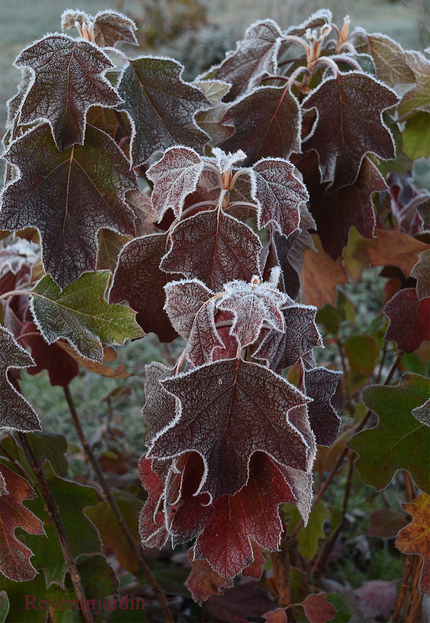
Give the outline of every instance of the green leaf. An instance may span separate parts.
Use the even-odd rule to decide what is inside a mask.
[[[49,460],[54,471],[61,477],[65,478],[68,474],[68,461],[65,455],[67,452],[68,446],[66,438],[62,435],[50,431],[34,432],[26,435],[35,456],[42,463],[45,459]]]
[[[1,586],[7,593],[9,600],[10,607],[9,612],[5,620],[8,623],[46,623],[47,611],[38,607],[39,601],[47,598],[47,591],[45,579],[43,573],[39,573],[33,580],[25,582],[15,582],[3,577],[1,579]],[[0,621],[3,621],[0,616]]]
[[[335,593],[328,593],[326,597],[328,602],[332,604],[336,608],[337,612],[334,618],[330,620],[330,623],[347,623],[351,618],[352,614],[350,609],[347,605],[344,600],[339,594]]]
[[[418,486],[426,492],[430,491],[429,451],[430,445],[430,428],[415,418],[411,411],[427,402],[430,391],[430,379],[414,374],[408,374],[403,376],[398,385],[389,387],[376,385],[366,388],[363,393],[363,400],[367,407],[379,416],[379,423],[377,427],[358,433],[349,442],[350,448],[360,454],[356,466],[363,480],[379,491],[388,485],[396,471],[400,469],[408,470]]]
[[[344,319],[339,312],[337,308],[330,304],[326,304],[320,309],[319,309],[316,315],[316,322],[323,325],[328,332],[336,336],[338,330],[341,323]]]
[[[374,369],[379,359],[379,348],[377,342],[372,336],[366,335],[350,335],[346,340],[344,345],[346,354],[348,358],[351,368],[355,371],[370,375]]]
[[[406,154],[414,160],[421,158],[430,158],[430,112],[418,111],[407,120],[405,128],[403,132],[403,148]]]
[[[311,560],[318,550],[318,543],[319,539],[325,539],[326,536],[322,528],[323,522],[330,517],[329,511],[324,503],[320,501],[311,511],[307,525],[300,530],[297,536],[300,552],[307,560]]]
[[[6,592],[2,590],[1,592],[0,590],[0,623],[4,623],[8,614],[10,606],[8,596]]]
[[[32,309],[37,324],[46,341],[51,344],[60,338],[65,338],[83,357],[103,363],[103,353],[102,342],[112,344],[122,344],[128,338],[138,337],[142,335],[142,331],[135,321],[135,312],[121,305],[112,305],[107,303],[104,296],[110,276],[109,271],[101,271],[94,273],[85,273],[62,291],[49,275],[42,278],[32,291],[33,298]]]
[[[101,553],[102,543],[97,529],[83,512],[85,508],[99,504],[101,497],[95,488],[53,476],[48,478],[48,482],[59,510],[70,545],[73,557],[77,559],[80,555]],[[34,561],[35,566],[43,568],[46,578],[46,583],[48,587],[54,582],[63,588],[67,570],[67,566],[52,522],[44,504],[43,498],[40,497],[28,503],[29,508],[44,522],[47,538],[26,536],[25,542],[33,551],[35,556]]]
[[[80,557],[77,567],[85,593],[88,599],[99,599],[114,594],[118,590],[119,582],[115,572],[109,564],[106,558],[100,554],[86,555]],[[66,587],[73,591],[73,584],[69,575],[66,581]]]

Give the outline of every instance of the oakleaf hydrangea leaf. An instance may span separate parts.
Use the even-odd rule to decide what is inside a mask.
[[[301,152],[301,121],[299,103],[286,87],[258,87],[248,95],[244,96],[228,109],[222,120],[223,124],[234,126],[235,130],[233,135],[221,143],[220,147],[226,152],[232,152],[242,149],[247,155],[246,166],[253,164],[260,158],[271,157],[288,158],[292,152]]]
[[[280,331],[284,331],[284,318],[280,308],[288,301],[286,296],[269,283],[259,283],[257,279],[253,279],[250,284],[242,281],[233,281],[224,285],[224,295],[218,305],[219,308],[234,313],[234,319],[231,333],[236,335],[242,348],[256,341],[264,324]]]
[[[426,112],[430,112],[430,61],[419,52],[408,51],[405,54],[406,61],[413,72],[415,79],[415,83],[403,96],[398,107],[398,111],[400,116],[408,115],[417,110]]]
[[[191,548],[188,553],[188,558],[191,564],[192,568],[191,572],[187,580],[186,585],[192,596],[195,602],[201,606],[205,600],[212,595],[219,595],[223,594],[222,588],[231,588],[234,580],[225,578],[216,572],[205,559],[198,559],[194,560],[194,548]]]
[[[399,349],[407,353],[413,352],[418,349],[424,340],[430,340],[430,298],[418,299],[416,289],[414,288],[408,288],[399,291],[390,299],[383,309],[383,313],[389,318],[390,322],[387,330],[384,339],[388,341],[395,341]],[[409,328],[405,332],[405,326]]]
[[[410,67],[406,61],[406,54],[400,45],[389,37],[380,33],[368,34],[364,32],[355,32],[354,45],[357,51],[369,53],[372,57],[375,64],[377,77],[385,83],[393,87],[397,86],[398,84],[411,83],[415,82],[414,74]]]
[[[342,373],[321,366],[305,370],[304,376],[304,390],[307,396],[314,400],[307,406],[308,410],[309,423],[315,436],[317,445],[329,446],[334,443],[339,431],[341,421],[331,403],[331,400],[337,389],[339,378]]]
[[[187,355],[191,362],[196,366],[211,362],[211,353],[217,346],[224,347],[215,325],[215,301],[213,292],[201,282],[195,280],[191,281],[172,282],[166,285],[166,303],[165,307],[173,326],[179,334],[187,340]]]
[[[215,500],[211,508],[212,512],[201,535],[197,539],[195,546],[195,558],[207,558],[213,569],[225,577],[232,577],[249,565],[254,560],[250,537],[262,546],[273,551],[278,548],[282,529],[278,508],[280,503],[293,502],[294,497],[282,471],[265,453],[258,452],[251,458],[249,479],[246,485],[234,495],[225,495]]]
[[[156,152],[178,144],[190,146],[200,152],[209,138],[195,123],[194,114],[198,111],[210,108],[210,103],[202,93],[195,87],[183,82],[181,78],[183,67],[174,60],[154,57],[141,57],[131,61],[122,73],[118,86],[118,91],[124,102],[119,108],[126,111],[132,121],[131,158],[134,167],[143,164]]]
[[[0,226],[11,231],[35,226],[40,232],[42,244],[42,258],[45,269],[61,287],[65,287],[85,271],[95,270],[97,261],[97,233],[103,227],[130,235],[134,234],[134,215],[123,199],[125,192],[136,187],[136,178],[121,150],[105,133],[91,126],[87,127],[85,144],[74,146],[60,153],[55,146],[48,125],[44,124],[27,133],[12,144],[5,157],[21,169],[21,178],[6,188],[2,196],[2,205],[0,213]]]
[[[180,218],[186,197],[196,190],[198,181],[204,165],[203,161],[200,157],[194,150],[184,147],[174,147],[169,149],[164,153],[163,158],[152,166],[147,172],[147,176],[154,184],[153,191],[151,197],[153,206],[160,220],[166,211],[171,207],[175,214],[179,218]]]
[[[424,404],[412,410],[412,413],[416,419],[430,427],[430,397]]]
[[[237,43],[237,50],[222,62],[216,73],[217,79],[233,84],[225,101],[232,101],[245,92],[251,89],[264,74],[276,75],[277,71],[277,56],[282,35],[278,25],[271,18],[252,24],[246,31],[244,39]]]
[[[145,389],[146,402],[142,412],[143,417],[147,426],[146,445],[150,446],[155,436],[163,429],[172,423],[176,415],[176,398],[167,392],[160,381],[169,378],[173,375],[174,371],[157,362],[153,362],[145,367],[145,374],[146,378]]]
[[[418,297],[420,300],[425,298],[430,297],[430,281],[429,277],[430,271],[430,250],[419,253],[419,261],[414,266],[411,272],[411,276],[417,279],[417,283],[416,288]]]
[[[228,215],[221,210],[216,209],[199,213],[178,223],[171,233],[171,245],[169,251],[160,264],[161,269],[170,272],[182,272],[186,277],[199,279],[214,292],[221,290],[224,283],[237,279],[249,282],[253,276],[259,274],[258,256],[261,250],[261,244],[257,236],[247,225]]]
[[[99,12],[94,17],[93,26],[95,41],[98,47],[115,46],[120,40],[134,45],[139,45],[134,33],[137,29],[136,24],[129,18],[115,11],[108,10]]]
[[[30,561],[33,552],[14,536],[15,529],[19,527],[34,535],[44,535],[43,523],[34,514],[23,505],[23,501],[34,497],[34,493],[27,480],[0,464],[0,476],[4,479],[7,488],[6,492],[0,493],[0,572],[8,578],[17,582],[28,581],[34,578],[37,572]]]
[[[252,195],[259,207],[257,218],[259,230],[272,221],[282,234],[288,237],[299,225],[300,219],[300,203],[306,203],[309,197],[305,186],[294,174],[294,168],[292,164],[282,159],[267,158],[259,161],[251,170],[252,188]]]
[[[399,532],[396,541],[396,546],[403,554],[418,554],[423,557],[424,561],[421,573],[420,582],[421,591],[430,595],[430,496],[425,493],[421,493],[414,501],[402,505],[406,512],[413,517],[412,521]]]
[[[146,333],[152,332],[156,333],[161,341],[170,342],[178,336],[164,309],[165,299],[164,287],[171,279],[180,278],[180,274],[170,275],[159,269],[161,258],[166,254],[166,234],[152,234],[131,241],[121,251],[113,279],[113,283],[109,295],[109,303],[121,303],[125,301],[137,312],[136,320]]]
[[[398,469],[408,470],[418,486],[425,491],[430,491],[430,472],[428,468],[428,449],[430,445],[430,428],[416,418],[412,411],[427,401],[430,394],[430,380],[417,374],[408,374],[403,376],[399,384],[395,386],[380,386],[376,385],[366,388],[363,393],[363,400],[366,406],[379,416],[378,427],[357,433],[347,444],[360,455],[356,463],[357,468],[363,480],[377,490],[381,490],[387,486]]]
[[[85,132],[85,115],[90,106],[100,105],[106,107],[112,107],[122,103],[120,98],[103,74],[114,65],[100,48],[86,40],[76,40],[66,35],[54,34],[44,38],[23,50],[15,61],[16,67],[30,67],[35,73],[34,81],[30,88],[20,109],[20,123],[26,124],[42,119],[49,121],[58,148],[63,151],[76,143],[83,144]]]
[[[303,149],[314,149],[318,152],[322,182],[329,182],[332,191],[354,183],[357,177],[362,160],[366,153],[372,152],[384,159],[392,159],[396,155],[392,136],[382,120],[382,112],[396,104],[398,100],[397,95],[390,89],[368,75],[353,71],[346,74],[340,74],[321,83],[302,103],[303,110],[317,109],[317,119],[315,129],[303,144]]]
[[[35,365],[35,363],[30,355],[20,345],[16,343],[9,331],[0,325],[0,426],[5,426],[28,432],[28,431],[41,430],[41,426],[37,415],[29,403],[25,400],[21,394],[17,392],[8,379],[7,372],[9,368],[21,368]]]
[[[160,499],[163,493],[164,487],[164,483],[155,472],[151,469],[151,460],[144,456],[140,459],[139,466],[139,472],[140,478],[144,487],[148,493],[148,498],[146,503],[140,514],[139,521],[139,533],[144,545],[148,547],[156,547],[161,548],[165,543],[168,537],[168,533],[165,524],[165,517],[160,504]]]
[[[294,406],[308,402],[308,398],[282,378],[257,364],[234,359],[214,362],[162,382],[163,386],[181,401],[181,410],[174,423],[154,439],[148,456],[152,458],[168,458],[192,450],[200,453],[205,461],[205,477],[201,485],[202,492],[207,492],[215,499],[222,495],[234,494],[248,481],[250,455],[259,450],[267,452],[283,465],[306,471],[311,459],[309,448],[301,433],[288,422],[287,412]]]
[[[310,351],[314,348],[322,345],[321,336],[315,323],[316,308],[311,306],[298,305],[291,305],[282,310],[284,321],[284,331],[270,330],[265,337],[258,350],[255,352],[254,357],[265,360],[269,366],[273,371],[284,369],[296,363],[302,356]]]
[[[33,290],[32,311],[38,326],[46,341],[50,344],[63,337],[84,357],[103,363],[103,353],[102,342],[113,344],[122,344],[128,338],[138,337],[142,335],[142,331],[135,320],[135,314],[130,308],[119,305],[111,305],[104,299],[110,275],[109,271],[100,271],[96,273],[86,273],[62,291],[50,276],[45,276],[38,282]]]

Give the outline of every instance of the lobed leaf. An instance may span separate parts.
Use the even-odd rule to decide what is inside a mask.
[[[13,387],[8,378],[7,373],[10,368],[20,368],[36,365],[31,356],[19,345],[15,341],[12,335],[7,329],[0,325],[0,426],[4,426],[23,431],[41,430],[39,418],[31,406],[19,392]]]
[[[173,230],[170,237],[170,249],[161,261],[160,268],[168,272],[182,272],[186,277],[199,279],[214,292],[220,291],[225,283],[236,279],[246,281],[250,281],[253,276],[259,274],[258,255],[261,249],[261,244],[258,238],[247,225],[230,216],[223,211],[217,209],[199,213],[178,223]]]
[[[168,537],[168,533],[165,524],[165,517],[160,508],[160,499],[163,493],[164,487],[164,483],[155,472],[151,469],[151,460],[144,455],[139,462],[139,472],[140,478],[144,487],[148,492],[148,498],[146,503],[139,516],[139,533],[144,545],[148,547],[156,547],[161,548],[165,543]]]
[[[108,10],[99,12],[94,17],[93,26],[95,42],[99,47],[115,46],[120,40],[134,45],[139,45],[134,33],[137,29],[136,24],[129,18],[116,11]]]
[[[211,108],[210,103],[199,89],[182,81],[181,76],[183,67],[172,59],[153,57],[140,57],[129,62],[122,73],[118,85],[118,92],[124,103],[119,106],[120,110],[126,111],[132,122],[132,133],[130,150],[133,167],[143,164],[157,151],[161,151],[175,145],[186,145],[201,152],[209,138],[195,123],[194,118],[195,112]]]
[[[27,508],[23,505],[23,501],[35,497],[34,493],[27,480],[0,464],[0,476],[4,479],[7,490],[0,493],[0,570],[3,575],[17,582],[32,580],[38,573],[29,560],[34,553],[15,536],[15,529],[19,527],[23,529],[28,533],[36,535],[41,535],[45,534],[42,522]]]
[[[395,149],[392,136],[382,120],[382,112],[396,104],[398,100],[397,95],[390,89],[368,75],[353,71],[346,74],[339,73],[336,77],[324,81],[305,99],[302,105],[303,110],[317,109],[317,119],[314,131],[304,140],[303,147],[316,150],[318,154],[322,182],[328,182],[331,191],[350,185],[356,181],[363,158],[367,153],[372,152],[384,159],[395,158]]]
[[[418,262],[414,266],[411,271],[411,276],[418,280],[417,281],[416,289],[419,300],[430,297],[430,281],[428,277],[430,273],[430,250],[419,252],[419,258]]]
[[[425,493],[423,493],[410,503],[406,503],[402,505],[406,512],[413,517],[412,521],[399,532],[396,542],[396,546],[402,553],[407,554],[415,553],[423,557],[424,563],[421,571],[420,584],[421,591],[430,595],[430,496]]]
[[[76,40],[66,35],[54,34],[44,38],[23,50],[15,61],[15,67],[29,67],[34,73],[34,78],[20,109],[19,123],[28,124],[41,119],[49,121],[56,144],[60,150],[64,150],[76,143],[83,144],[84,140],[86,122],[85,118],[87,110],[92,106],[98,105],[108,107],[118,106],[122,101],[103,74],[114,65],[100,48],[86,40]]]
[[[191,572],[187,580],[186,585],[194,600],[200,605],[211,595],[219,595],[223,594],[222,588],[229,588],[233,586],[233,580],[223,577],[212,568],[206,559],[198,559],[194,560],[194,548],[191,548],[188,553],[188,558],[191,564],[192,568]]]
[[[20,168],[22,177],[6,188],[2,196],[2,205],[0,213],[0,226],[10,230],[36,226],[40,233],[42,244],[42,258],[46,271],[64,288],[87,270],[95,270],[97,259],[97,235],[99,230],[104,227],[126,234],[134,234],[134,214],[123,200],[125,191],[136,188],[136,178],[121,150],[105,133],[91,126],[87,127],[85,144],[74,146],[60,153],[55,146],[48,127],[46,124],[35,128],[13,143],[4,157]]]
[[[62,291],[49,276],[43,277],[32,291],[33,298],[31,308],[37,324],[45,340],[50,344],[61,338],[65,338],[83,357],[103,363],[103,353],[102,342],[113,344],[122,344],[128,338],[139,337],[143,334],[135,319],[135,313],[125,306],[108,304],[104,298],[110,275],[109,271],[101,271],[96,273],[86,273]]]
[[[429,322],[430,314],[430,297],[418,300],[416,288],[407,288],[396,293],[388,302],[383,309],[383,313],[389,318],[390,322],[384,338],[387,341],[395,341],[399,349],[408,353],[413,352],[418,349],[424,340],[430,340],[430,326]],[[405,326],[409,328],[405,332]]]
[[[341,373],[337,371],[327,369],[322,366],[305,370],[304,375],[304,390],[307,396],[313,400],[308,406],[308,414],[310,425],[315,436],[317,445],[331,446],[334,442],[339,432],[341,421],[330,401],[336,392]]]
[[[377,77],[383,82],[393,87],[399,84],[411,83],[415,82],[414,74],[406,60],[406,53],[400,45],[389,37],[380,33],[368,34],[360,31],[356,31],[353,36],[359,41],[353,44],[357,51],[369,53],[372,57],[375,64]]]
[[[311,458],[309,448],[302,435],[288,420],[287,412],[293,407],[307,402],[307,398],[299,391],[282,378],[257,364],[233,359],[206,365],[184,374],[162,381],[163,388],[181,400],[181,410],[175,421],[154,439],[148,457],[153,458],[170,458],[187,451],[195,451],[201,454],[205,463],[205,476],[200,486],[202,492],[207,492],[215,499],[222,495],[234,494],[248,481],[250,455],[259,450],[266,452],[283,465],[306,471]]]
[[[157,362],[153,362],[145,367],[145,374],[146,378],[145,389],[146,400],[145,405],[142,411],[142,415],[147,426],[146,445],[149,447],[157,435],[174,421],[176,414],[176,399],[162,386],[161,381],[171,377],[174,371]]]
[[[398,106],[399,115],[406,116],[417,110],[426,112],[430,112],[430,61],[425,58],[420,52],[409,51],[405,53],[405,59],[414,74],[415,81],[415,85],[405,92]]]

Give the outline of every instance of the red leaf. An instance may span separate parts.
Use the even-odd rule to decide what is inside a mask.
[[[279,504],[283,502],[293,502],[294,498],[282,472],[265,453],[258,452],[251,459],[249,481],[241,490],[234,495],[222,496],[215,500],[212,506],[212,512],[206,523],[206,527],[197,540],[195,546],[195,558],[206,558],[215,570],[225,577],[233,577],[253,561],[253,552],[249,536],[263,547],[272,550],[277,549],[282,531],[282,525],[278,511]]]
[[[222,495],[234,493],[247,483],[250,456],[258,450],[267,452],[283,465],[306,471],[312,454],[301,433],[289,423],[287,413],[293,407],[307,402],[306,397],[286,381],[260,365],[239,360],[225,360],[202,366],[197,369],[163,381],[162,386],[181,400],[181,411],[173,425],[154,440],[148,456],[158,458],[168,458],[192,450],[201,454],[205,463],[205,476],[200,486],[200,492],[207,492],[215,499]]]
[[[30,561],[32,554],[31,550],[15,537],[14,531],[18,526],[33,535],[41,535],[45,534],[42,522],[21,503],[25,500],[35,498],[32,488],[26,480],[0,464],[0,477],[4,478],[6,484],[7,492],[0,493],[0,570],[6,577],[18,582],[27,581],[33,579],[37,573]]]
[[[325,623],[332,620],[337,613],[336,609],[331,603],[327,602],[326,595],[325,593],[321,593],[317,594],[311,594],[299,605],[302,605],[305,611],[306,616],[308,619],[309,623]]]
[[[148,492],[148,498],[146,503],[139,516],[139,531],[143,544],[147,547],[154,547],[161,548],[165,543],[168,537],[167,529],[165,525],[165,516],[162,510],[162,505],[161,500],[163,495],[164,483],[154,471],[151,466],[151,460],[144,456],[140,459],[139,466],[139,475],[144,487]]]
[[[22,431],[27,431],[41,430],[41,426],[37,415],[29,403],[15,389],[10,382],[7,375],[9,368],[21,368],[35,365],[33,360],[29,354],[20,346],[15,341],[9,331],[0,325],[0,426],[10,427]]]
[[[76,40],[66,35],[55,34],[46,37],[24,49],[15,61],[16,67],[30,67],[35,75],[35,79],[26,95],[20,111],[20,123],[28,124],[41,119],[49,120],[57,147],[62,151],[76,143],[83,144],[86,124],[85,118],[87,110],[92,106],[98,105],[108,107],[117,106],[122,101],[103,74],[114,65],[99,47],[85,40]]]
[[[364,582],[362,586],[354,590],[354,594],[357,598],[357,604],[360,611],[364,618],[368,620],[381,616],[388,619],[396,604],[397,597],[396,582],[392,582],[377,580]]]
[[[339,73],[336,77],[326,80],[312,92],[302,104],[304,110],[317,109],[317,119],[315,130],[304,142],[304,149],[315,149],[319,156],[321,182],[329,182],[332,191],[352,184],[356,181],[362,160],[366,153],[372,152],[385,159],[395,158],[395,151],[392,137],[382,120],[382,111],[398,103],[397,95],[390,89],[368,75],[354,71],[346,74]]]
[[[294,174],[294,168],[291,163],[281,159],[267,158],[258,162],[251,170],[252,187],[252,196],[257,202],[259,207],[257,222],[260,229],[272,221],[282,234],[288,237],[299,226],[300,218],[300,205],[307,202],[309,195],[304,185]]]
[[[384,339],[388,341],[395,341],[399,349],[407,353],[413,352],[418,349],[424,340],[430,340],[430,298],[419,300],[415,288],[409,288],[400,291],[392,297],[383,309],[383,313],[389,318],[390,322],[387,330]]]
[[[171,248],[160,264],[160,268],[168,272],[183,272],[186,277],[199,279],[215,292],[221,290],[224,284],[235,279],[249,282],[253,276],[259,274],[258,255],[261,249],[261,244],[258,238],[247,225],[228,215],[221,210],[217,209],[200,213],[178,223],[171,233]]]
[[[233,152],[241,148],[248,157],[243,166],[248,166],[261,158],[272,157],[288,158],[292,152],[301,152],[300,129],[301,124],[299,104],[287,87],[260,87],[242,98],[227,111],[222,120],[223,124],[235,126],[235,133],[219,146],[226,152]]]
[[[165,152],[161,160],[150,167],[147,172],[147,177],[154,182],[154,186],[151,199],[159,221],[170,207],[178,218],[180,218],[186,197],[196,190],[198,181],[204,165],[203,161],[200,157],[194,150],[183,147],[172,147]]]
[[[369,518],[369,526],[368,531],[369,535],[385,539],[394,538],[402,527],[403,528],[407,523],[405,515],[396,512],[390,508],[382,508],[374,511]]]
[[[63,288],[79,277],[83,272],[95,270],[97,261],[97,235],[100,228],[108,228],[124,234],[134,234],[134,214],[123,200],[125,192],[136,187],[136,177],[129,167],[129,163],[114,141],[103,132],[91,126],[87,127],[85,144],[74,146],[60,153],[54,144],[48,125],[44,124],[30,131],[12,144],[5,156],[9,161],[22,169],[22,177],[7,187],[4,193],[0,217],[0,226],[10,230],[35,227],[39,230],[42,242],[42,256],[45,269],[55,280]],[[28,160],[29,152],[33,157]]]
[[[245,92],[250,90],[258,82],[260,77],[266,74],[277,75],[277,56],[282,34],[277,24],[269,19],[252,24],[247,30],[244,39],[237,43],[237,50],[223,61],[219,67],[216,74],[217,79],[230,83],[232,86],[224,101],[232,101]]]
[[[161,341],[170,342],[178,336],[164,310],[165,298],[164,286],[172,279],[180,277],[177,275],[168,275],[159,269],[160,261],[166,251],[166,234],[153,234],[140,238],[134,239],[123,248],[119,256],[109,296],[109,303],[120,303],[126,300],[132,308],[137,311],[136,320],[145,332],[155,332]]]

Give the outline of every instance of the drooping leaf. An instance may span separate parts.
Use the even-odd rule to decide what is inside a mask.
[[[220,210],[216,209],[199,213],[185,220],[178,223],[171,233],[171,245],[169,251],[160,264],[161,269],[170,272],[183,272],[186,277],[199,279],[214,292],[220,291],[225,283],[234,280],[250,281],[253,276],[259,274],[258,255],[261,249],[261,244],[257,236],[248,226]]]
[[[375,229],[376,245],[368,245],[368,254],[372,266],[397,265],[403,272],[407,278],[418,260],[418,256],[421,252],[429,249],[430,247],[421,241],[414,238],[404,233],[392,230]]]
[[[194,117],[195,112],[212,107],[210,103],[202,93],[195,87],[183,82],[181,78],[183,67],[172,59],[152,57],[147,56],[131,60],[122,73],[118,86],[118,92],[124,103],[118,108],[127,112],[132,122],[131,155],[134,168],[144,163],[157,151],[162,151],[174,145],[183,145],[191,147],[201,152],[209,137],[195,124]]]
[[[0,494],[0,572],[8,578],[17,582],[27,581],[33,579],[37,573],[30,561],[33,553],[29,548],[16,538],[14,530],[18,527],[23,528],[27,533],[38,535],[44,535],[43,523],[27,508],[23,505],[23,501],[35,497],[32,488],[26,480],[0,463],[0,474],[6,483],[7,491]]]
[[[408,470],[419,487],[425,491],[430,491],[430,473],[428,469],[428,450],[430,439],[430,428],[416,419],[412,413],[413,409],[422,405],[428,398],[430,390],[430,380],[416,374],[408,374],[403,376],[399,384],[395,386],[387,387],[375,385],[365,389],[363,395],[364,404],[379,416],[379,423],[377,427],[357,434],[347,444],[360,455],[356,466],[363,480],[368,484],[379,490],[387,486],[398,468]]]
[[[281,311],[284,317],[284,332],[270,330],[264,339],[259,348],[255,353],[254,357],[265,360],[271,369],[275,371],[286,368],[294,364],[305,354],[322,344],[321,337],[315,323],[316,308],[297,304],[298,305],[290,305]]]
[[[234,495],[224,495],[216,499],[213,504],[213,510],[202,533],[198,538],[195,545],[195,557],[207,559],[215,571],[228,578],[235,575],[252,562],[253,554],[250,537],[264,547],[273,550],[278,547],[282,529],[278,508],[280,503],[292,501],[294,498],[282,472],[265,453],[258,452],[253,456],[250,466],[249,480],[245,486]]]
[[[0,426],[7,426],[18,430],[25,431],[41,430],[39,418],[31,406],[22,395],[17,392],[8,379],[7,374],[9,368],[21,368],[35,365],[31,356],[19,345],[15,341],[7,329],[0,325]]]
[[[165,286],[166,296],[166,303],[165,307],[173,326],[179,334],[187,340],[187,356],[195,366],[210,362],[212,353],[215,347],[225,347],[215,325],[215,302],[214,293],[198,280],[191,281],[171,282]]]
[[[165,523],[165,516],[160,503],[164,488],[164,483],[152,469],[151,464],[151,460],[144,455],[140,460],[139,465],[139,473],[142,484],[148,493],[148,498],[140,514],[139,521],[139,533],[144,545],[150,547],[156,547],[161,548],[168,538],[168,534]]]
[[[318,154],[322,182],[329,182],[331,191],[350,185],[356,181],[363,158],[368,152],[372,152],[385,159],[394,158],[395,152],[392,136],[382,120],[382,111],[397,104],[398,98],[394,92],[368,75],[353,71],[346,74],[339,73],[337,77],[326,80],[311,93],[302,104],[304,110],[317,109],[317,119],[315,129],[303,144],[303,149],[315,149]]]
[[[106,302],[105,295],[110,275],[109,271],[100,271],[96,273],[85,273],[62,291],[49,276],[43,277],[32,291],[32,310],[37,324],[46,341],[50,344],[61,338],[65,338],[83,357],[103,363],[103,353],[102,342],[113,344],[122,344],[126,339],[141,336],[142,332],[135,320],[135,315],[132,310],[121,305],[111,305]]]
[[[216,74],[217,78],[231,84],[232,86],[225,100],[232,101],[242,94],[252,89],[263,75],[277,75],[277,57],[282,35],[278,25],[271,18],[253,24],[246,30],[244,39],[238,42],[236,51],[225,59],[218,68]]]
[[[95,42],[99,47],[115,46],[120,40],[135,45],[139,45],[134,33],[137,29],[135,23],[129,18],[115,11],[108,10],[99,12],[94,17],[93,26]]]
[[[75,362],[84,368],[96,374],[109,378],[114,378],[118,379],[123,378],[127,378],[132,375],[127,372],[125,364],[121,364],[116,368],[109,367],[105,362],[110,362],[115,360],[117,356],[116,353],[112,347],[103,347],[103,364],[98,361],[93,361],[79,355],[76,350],[63,340],[61,339],[55,344],[72,357]]]
[[[411,83],[415,82],[414,74],[409,65],[405,59],[405,52],[400,45],[389,37],[380,33],[368,34],[364,32],[354,33],[355,40],[354,45],[357,51],[369,53],[372,57],[375,64],[377,77],[383,82],[393,87],[399,84]]]
[[[159,268],[161,258],[166,254],[166,234],[153,234],[133,240],[124,247],[120,254],[109,294],[109,303],[120,303],[126,300],[133,309],[137,311],[136,320],[146,333],[152,332],[156,333],[161,341],[170,342],[178,336],[164,309],[165,299],[164,286],[171,280],[181,278],[179,274],[167,274]]]
[[[293,164],[281,159],[268,158],[258,161],[251,170],[252,184],[252,195],[259,207],[257,218],[259,230],[272,221],[282,234],[288,237],[299,225],[300,219],[300,204],[306,203],[309,197],[307,190],[300,180],[294,174]]]
[[[175,214],[180,219],[186,197],[196,190],[198,181],[204,165],[203,159],[192,149],[184,147],[173,147],[165,151],[161,160],[151,166],[147,173],[147,176],[154,184],[151,200],[160,221],[164,214],[171,207]]]
[[[280,309],[287,301],[286,296],[270,283],[259,283],[258,278],[254,278],[250,283],[239,281],[228,282],[224,287],[224,295],[218,304],[219,308],[232,313],[234,317],[231,333],[236,335],[242,348],[256,341],[264,324],[278,331],[284,331],[284,316]]]
[[[415,84],[409,89],[404,94],[399,104],[398,109],[399,115],[404,116],[411,114],[416,110],[430,112],[430,61],[423,56],[420,52],[409,51],[405,53],[405,59],[414,74],[415,80]]]
[[[396,546],[402,553],[407,554],[415,553],[423,557],[424,561],[420,579],[420,586],[422,591],[430,595],[430,496],[425,493],[423,493],[410,503],[406,503],[402,505],[406,512],[412,516],[412,521],[399,532],[396,542]]]
[[[251,455],[258,450],[267,452],[283,465],[306,471],[310,457],[309,448],[302,435],[288,422],[287,411],[293,407],[308,402],[304,395],[282,378],[257,364],[234,359],[221,361],[206,365],[184,374],[162,381],[162,385],[181,401],[181,411],[176,421],[153,442],[148,456],[152,458],[168,458],[193,449],[201,455],[205,462],[205,477],[201,485],[202,492],[207,492],[215,499],[222,495],[235,494],[248,480],[249,463]]]
[[[416,287],[417,293],[419,300],[430,297],[430,281],[429,277],[430,271],[430,250],[420,252],[419,256],[419,260],[411,270],[411,276],[417,279],[417,283]]]
[[[391,298],[383,309],[383,313],[389,318],[390,322],[387,330],[384,339],[388,341],[396,341],[398,348],[408,353],[413,352],[418,349],[424,340],[430,340],[430,297],[418,300],[416,288],[408,288],[400,291]]]
[[[286,87],[259,87],[230,107],[222,120],[223,124],[234,126],[235,132],[231,137],[221,143],[220,147],[226,152],[232,152],[242,149],[247,156],[244,166],[250,165],[262,158],[271,157],[288,159],[292,152],[300,152],[300,133],[301,125],[299,103]]]
[[[49,121],[58,148],[63,151],[76,143],[83,144],[85,132],[85,115],[90,106],[98,105],[112,107],[121,103],[121,99],[104,76],[104,72],[114,66],[109,59],[100,48],[86,40],[77,40],[63,34],[54,34],[46,37],[24,49],[15,61],[16,67],[30,67],[34,73],[34,80],[25,98],[20,110],[20,123],[27,124],[41,119]]]
[[[186,586],[191,593],[194,600],[200,605],[211,595],[219,595],[223,594],[222,588],[230,588],[233,584],[233,580],[225,578],[215,571],[205,559],[198,559],[194,560],[194,550],[192,547],[188,553],[188,558],[192,566],[192,569],[189,578],[187,579]]]
[[[7,187],[2,197],[2,205],[0,213],[0,226],[10,230],[36,227],[40,233],[42,245],[42,257],[45,269],[61,287],[65,287],[87,270],[95,270],[97,259],[97,233],[102,228],[107,228],[130,235],[134,234],[134,215],[123,199],[125,192],[136,187],[136,180],[127,160],[112,139],[96,128],[87,126],[85,145],[76,145],[60,153],[55,146],[48,125],[44,124],[35,128],[13,143],[5,156],[12,163],[21,168],[22,177]],[[33,156],[28,159],[29,152]]]
[[[307,525],[301,528],[297,536],[300,552],[307,560],[311,560],[318,551],[318,544],[321,539],[325,539],[326,535],[323,529],[323,522],[330,517],[330,512],[324,503],[320,501],[312,508]]]
[[[319,366],[305,371],[304,376],[304,380],[306,395],[314,400],[308,406],[308,415],[311,428],[315,435],[317,445],[331,446],[334,442],[339,431],[341,420],[330,402],[336,391],[339,379],[341,373],[336,371]]]

